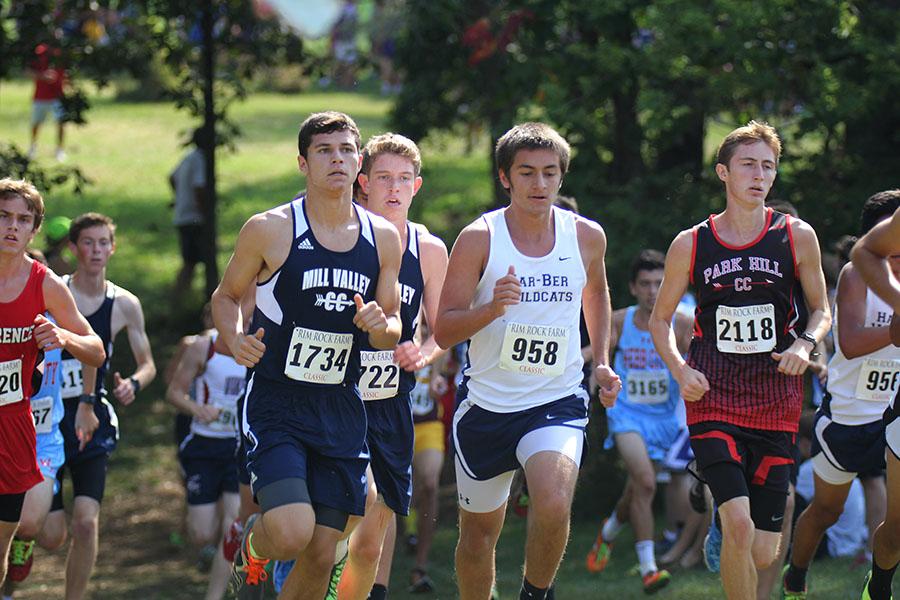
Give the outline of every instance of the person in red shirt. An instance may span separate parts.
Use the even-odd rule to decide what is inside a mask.
[[[29,67],[35,82],[35,87],[32,106],[31,125],[31,145],[29,151],[29,158],[33,158],[37,151],[37,138],[39,129],[51,111],[57,123],[57,145],[55,155],[58,161],[63,161],[66,157],[63,149],[64,133],[63,110],[62,102],[63,90],[66,79],[66,71],[61,65],[60,50],[41,43],[35,50],[35,57]]]
[[[37,465],[35,428],[30,406],[33,373],[41,352],[59,348],[66,350],[90,366],[100,367],[105,359],[105,352],[101,341],[78,311],[73,298],[62,281],[42,264],[26,256],[25,250],[39,228],[44,214],[43,200],[33,185],[25,181],[2,178],[0,182],[0,582],[5,576],[10,542],[17,528],[26,491],[43,479]],[[90,436],[96,424],[83,419],[77,426],[82,443]],[[49,312],[56,324],[45,318],[44,312]],[[84,401],[93,404],[89,395]]]

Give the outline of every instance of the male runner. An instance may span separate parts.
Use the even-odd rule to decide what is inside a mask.
[[[371,138],[365,147],[359,180],[366,197],[366,209],[388,220],[399,232],[403,253],[399,276],[401,294],[400,315],[403,327],[399,345],[393,350],[379,351],[368,344],[363,344],[359,389],[365,404],[368,425],[367,440],[378,499],[351,537],[349,558],[339,586],[340,598],[354,600],[384,600],[387,590],[383,585],[372,589],[387,526],[396,515],[408,515],[412,490],[411,473],[414,441],[410,394],[416,383],[415,371],[429,366],[442,352],[431,335],[420,347],[414,340],[421,309],[427,323],[434,323],[448,260],[445,244],[422,226],[408,221],[408,212],[413,198],[422,185],[420,152],[414,142],[401,135],[387,133]]]
[[[12,598],[17,584],[28,577],[33,563],[33,552],[36,539],[41,546],[48,550],[55,550],[65,542],[65,529],[59,529],[55,535],[41,534],[44,523],[50,511],[53,497],[60,487],[56,475],[65,460],[64,441],[59,425],[64,414],[61,392],[61,378],[60,369],[62,349],[54,349],[43,353],[43,360],[36,370],[33,378],[34,386],[40,386],[31,399],[31,408],[36,431],[36,451],[38,466],[44,479],[28,491],[25,496],[20,523],[10,548],[8,569],[3,591],[4,598]],[[80,403],[76,417],[77,427],[83,431],[82,446],[92,436],[98,425],[91,403]],[[44,256],[32,250],[25,250],[30,257],[46,265]],[[96,367],[85,366],[85,371],[91,371],[88,377],[92,382],[96,376]],[[93,385],[85,385],[82,392],[89,395],[93,394]],[[45,314],[49,320],[54,321],[49,314]]]
[[[855,267],[849,262],[842,270],[838,280],[834,318],[834,339],[835,353],[828,365],[828,375],[823,402],[817,411],[812,451],[815,491],[812,501],[799,517],[795,529],[790,562],[783,575],[783,597],[790,600],[806,599],[806,575],[823,535],[840,518],[854,478],[866,476],[881,481],[885,464],[885,439],[883,413],[900,387],[900,355],[890,342],[889,329],[892,309],[866,286]],[[862,212],[862,234],[866,233],[880,221],[889,218],[900,205],[900,190],[876,193],[865,202]],[[866,487],[867,495],[880,492],[880,499],[867,499],[867,505],[885,506],[884,485]],[[900,258],[889,261],[895,277],[900,275]],[[883,509],[877,523],[884,519]]]
[[[241,230],[232,257],[211,304],[218,333],[238,363],[255,369],[248,384],[243,409],[243,435],[247,438],[251,485],[263,513],[247,520],[240,551],[235,557],[234,580],[241,594],[253,592],[268,576],[264,569],[269,560],[300,559],[285,582],[282,597],[321,600],[325,594],[337,544],[352,515],[363,515],[366,493],[366,415],[357,385],[360,375],[360,349],[366,338],[377,349],[394,349],[400,337],[398,275],[401,257],[399,236],[391,224],[353,204],[351,194],[360,163],[358,127],[346,114],[330,112],[313,114],[302,123],[298,137],[300,171],[307,177],[307,193],[288,203],[251,217]],[[244,334],[239,300],[255,281],[257,286],[254,334]]]
[[[25,180],[0,179],[0,328],[0,449],[5,457],[0,463],[0,582],[5,578],[10,543],[18,525],[26,492],[43,479],[36,458],[36,433],[30,402],[32,395],[32,374],[38,361],[38,353],[64,349],[93,367],[101,365],[105,357],[102,343],[78,312],[73,299],[63,283],[40,263],[26,256],[25,250],[39,228],[44,214],[44,201],[34,186]],[[87,439],[92,434],[82,418],[76,425],[80,438]],[[42,315],[46,311],[56,320],[55,324]]]
[[[103,341],[108,356],[96,376],[94,412],[100,423],[90,443],[81,447],[74,425],[79,402],[78,397],[85,379],[80,360],[64,352],[61,367],[61,391],[65,408],[65,416],[60,426],[65,440],[66,462],[59,475],[61,483],[67,470],[71,475],[74,499],[71,520],[72,539],[66,563],[66,599],[73,600],[84,597],[98,552],[100,504],[104,494],[108,460],[118,441],[118,421],[115,410],[108,401],[105,381],[114,340],[119,332],[126,328],[129,343],[137,368],[129,378],[123,379],[118,372],[113,374],[112,396],[123,406],[131,405],[139,391],[153,380],[156,370],[144,324],[144,317],[140,302],[132,293],[106,279],[106,266],[115,249],[115,224],[108,216],[89,212],[75,218],[70,227],[70,249],[77,261],[76,271],[63,279],[74,297],[79,310]],[[48,519],[48,526],[56,528],[64,518],[61,487],[54,499],[52,512]]]
[[[218,336],[213,332],[212,336],[198,336],[184,351],[167,390],[167,399],[180,411],[192,416],[190,432],[179,448],[179,457],[186,483],[188,510],[188,531],[192,542],[199,548],[219,541],[220,534],[226,531],[237,516],[239,504],[237,470],[235,451],[237,443],[237,398],[245,391],[246,367],[237,364],[233,358],[222,353]],[[224,596],[230,571],[229,564],[221,552],[215,552],[206,594],[206,600],[219,600]],[[188,394],[192,386],[196,389],[193,398]]]
[[[568,538],[570,509],[584,444],[588,397],[582,386],[582,360],[579,335],[579,312],[583,305],[603,404],[612,405],[622,384],[608,365],[610,306],[605,270],[606,235],[600,225],[553,205],[569,163],[569,145],[553,128],[541,123],[524,123],[511,129],[499,139],[495,152],[499,178],[511,197],[508,207],[484,215],[462,231],[453,247],[441,301],[434,333],[439,344],[446,349],[469,338],[468,362],[459,391],[453,431],[460,516],[460,537],[455,554],[461,600],[482,600],[491,594],[495,566],[494,551],[503,523],[512,478],[518,466],[523,465],[531,493],[522,598],[543,600],[554,578]]]
[[[658,250],[642,250],[632,263],[629,287],[631,293],[638,301],[637,305],[615,311],[612,317],[610,344],[613,348],[615,372],[622,378],[623,386],[615,405],[607,411],[609,434],[604,448],[617,447],[628,473],[625,489],[611,516],[605,520],[597,539],[587,559],[588,571],[601,572],[609,560],[613,541],[626,522],[630,522],[635,532],[635,545],[644,592],[652,593],[668,584],[670,577],[668,571],[657,569],[654,548],[654,521],[652,505],[656,490],[656,464],[660,464],[676,441],[681,428],[676,405],[681,401],[677,384],[656,351],[647,326],[663,276],[665,256]],[[676,311],[674,327],[679,351],[683,356],[687,351],[691,338],[692,318]]]
[[[774,561],[780,540],[792,461],[790,447],[797,428],[802,400],[802,375],[808,366],[810,353],[830,327],[830,317],[816,233],[804,222],[767,208],[764,203],[776,175],[781,145],[775,129],[754,121],[731,132],[718,147],[716,173],[725,186],[726,210],[677,235],[666,257],[665,277],[649,322],[655,346],[679,384],[686,405],[691,444],[699,467],[718,505],[724,534],[721,556],[721,575],[727,598],[755,599],[758,567],[763,569]],[[670,320],[689,283],[695,288],[698,300],[693,338],[686,361],[680,354]]]
[[[887,510],[885,520],[877,529],[873,538],[873,551],[872,570],[868,576],[862,595],[862,600],[888,600],[891,596],[891,586],[894,573],[900,560],[900,419],[900,408],[896,394],[884,414],[885,435],[888,449],[886,453],[887,471]],[[852,251],[853,265],[859,272],[865,284],[894,311],[889,333],[894,346],[900,346],[900,286],[892,271],[900,253],[900,210],[896,210],[889,221],[882,222],[861,238]]]

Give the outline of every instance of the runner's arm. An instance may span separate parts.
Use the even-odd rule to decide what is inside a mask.
[[[63,348],[84,364],[96,367],[102,366],[106,358],[102,341],[93,331],[87,321],[79,312],[71,293],[58,277],[49,272],[44,278],[43,291],[46,308],[56,321],[57,325],[53,325],[40,314],[36,321],[35,339],[39,339],[37,330],[48,331],[48,342]],[[45,350],[51,347],[46,345]]]
[[[407,365],[416,370],[421,369],[437,360],[445,351],[436,342],[433,332],[433,324],[436,320],[439,307],[440,297],[444,282],[448,263],[448,255],[446,247],[441,240],[430,234],[420,236],[420,248],[424,287],[422,298],[422,304],[425,321],[428,325],[429,334],[425,340],[420,344],[417,352],[410,352],[417,360],[415,365]],[[401,360],[401,367],[408,368]]]
[[[231,354],[240,365],[247,367],[254,367],[263,355],[265,348],[258,330],[250,335],[244,334],[245,328],[241,312],[241,301],[250,286],[254,284],[265,264],[263,252],[270,236],[266,229],[266,223],[263,215],[256,215],[246,222],[239,233],[233,254],[229,261],[220,283],[211,298],[212,314],[215,327],[224,344],[231,350]]]
[[[893,215],[891,219],[883,221],[877,225],[858,241],[851,252],[851,260],[868,286],[880,297],[892,307],[895,313],[900,313],[900,283],[892,274],[885,257],[900,253],[900,208]]]
[[[461,232],[454,245],[450,254],[445,280],[452,282],[452,285],[444,285],[441,293],[437,316],[432,324],[435,340],[441,348],[447,349],[470,338],[505,312],[505,306],[517,303],[521,293],[513,289],[518,287],[518,280],[505,282],[502,301],[498,301],[496,286],[493,301],[472,307],[472,301],[488,257],[490,236],[482,219],[468,226]],[[506,278],[498,279],[498,284]]]
[[[136,380],[141,389],[145,389],[155,378],[157,371],[145,325],[145,318],[139,299],[131,293],[126,293],[121,298],[121,308],[124,319],[130,347],[136,363],[136,370],[128,379]]]
[[[375,302],[365,304],[361,310],[358,304],[355,321],[359,327],[359,321],[373,322],[361,311],[371,311],[375,316],[376,327],[370,329],[368,325],[361,328],[369,334],[369,342],[372,347],[383,350],[394,349],[398,343],[402,332],[402,323],[400,317],[400,295],[398,279],[402,256],[399,233],[384,219],[373,220],[374,235],[379,249],[378,256],[380,263],[379,275],[375,292]],[[378,311],[382,311],[385,322],[377,315]]]
[[[793,220],[793,234],[798,265],[799,278],[810,313],[805,331],[810,334],[817,340],[824,339],[831,327],[831,312],[828,300],[827,289],[821,261],[821,254],[817,237],[812,227],[800,220]],[[805,341],[799,341],[800,345],[810,353],[814,348],[808,348],[809,343]],[[795,341],[792,347],[799,342]]]
[[[865,323],[867,288],[857,269],[851,263],[844,266],[839,277],[837,287],[837,313],[841,318],[835,322],[834,334],[841,350],[848,359],[863,356],[884,348],[891,343],[889,327],[867,327]]]
[[[166,392],[166,399],[180,412],[194,417],[198,415],[198,403],[191,400],[189,396],[190,385],[203,369],[211,340],[205,336],[197,336],[192,344],[187,347],[176,367],[171,381]]]

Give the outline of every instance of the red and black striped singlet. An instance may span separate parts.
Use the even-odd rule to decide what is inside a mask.
[[[686,402],[688,424],[712,421],[720,421],[755,429],[796,432],[802,403],[802,377],[780,374],[770,352],[786,350],[806,329],[808,313],[798,277],[790,216],[767,209],[765,225],[755,241],[740,247],[731,246],[718,237],[711,217],[694,228],[691,279],[697,298],[693,339],[687,357],[688,364],[706,375],[711,389],[697,403]]]

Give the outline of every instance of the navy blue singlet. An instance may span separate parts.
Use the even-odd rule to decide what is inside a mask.
[[[353,248],[345,252],[330,251],[318,242],[309,224],[305,209],[305,196],[290,202],[294,228],[294,234],[290,252],[285,262],[266,282],[258,284],[253,328],[263,327],[266,351],[254,370],[257,376],[272,381],[317,389],[357,383],[359,378],[359,351],[368,336],[352,323],[356,310],[353,298],[358,292],[365,302],[373,301],[380,269],[371,215],[357,205],[353,204],[360,226],[360,234]]]

